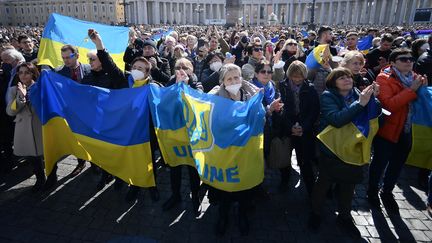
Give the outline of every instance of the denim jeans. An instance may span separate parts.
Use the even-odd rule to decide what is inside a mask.
[[[397,143],[391,142],[377,135],[373,140],[374,155],[369,168],[369,193],[377,193],[379,188],[379,182],[384,172],[383,185],[383,193],[391,193],[395,186],[399,177],[401,171],[411,149],[412,141],[411,133],[402,133]]]

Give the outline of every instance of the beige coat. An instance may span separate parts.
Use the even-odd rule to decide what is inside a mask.
[[[15,116],[14,150],[14,154],[18,156],[39,156],[43,155],[42,130],[42,125],[39,119],[34,110],[31,106],[29,102],[20,97],[17,91],[17,86],[13,86],[15,87],[11,87],[8,95],[13,98],[8,104],[6,110],[7,114],[11,116]],[[17,106],[14,110],[12,106]],[[14,105],[14,101],[16,104]]]

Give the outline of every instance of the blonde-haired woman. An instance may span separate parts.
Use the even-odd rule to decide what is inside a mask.
[[[289,66],[293,61],[298,60],[304,63],[306,59],[306,56],[302,49],[297,45],[299,45],[296,40],[292,39],[287,39],[289,40],[286,40],[282,49],[282,59],[285,63],[284,67],[284,71],[286,72]]]
[[[346,52],[344,57],[341,63],[341,66],[346,68],[350,70],[353,74],[354,86],[357,88],[361,91],[369,85],[372,83],[366,78],[363,76],[367,74],[367,70],[364,69],[365,64],[365,60],[364,56],[361,52],[357,51],[349,51],[347,52]]]

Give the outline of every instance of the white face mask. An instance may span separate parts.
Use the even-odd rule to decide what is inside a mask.
[[[144,79],[145,75],[142,71],[135,69],[133,70],[131,70],[131,75],[136,82],[136,80],[140,80]]]
[[[236,95],[239,91],[242,85],[240,82],[239,84],[237,84],[226,86],[225,87],[226,90],[233,95]]]
[[[221,63],[223,62],[214,62],[210,64],[210,69],[215,72],[219,71],[221,68],[223,64]]]

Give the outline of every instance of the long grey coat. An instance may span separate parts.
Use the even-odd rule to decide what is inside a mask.
[[[42,125],[39,119],[29,101],[26,101],[20,98],[17,89],[17,85],[10,88],[8,96],[13,98],[8,104],[6,110],[7,114],[11,116],[15,116],[14,150],[14,154],[18,156],[39,156],[43,155],[42,130]],[[12,109],[14,105],[12,104],[16,101],[16,110]]]

